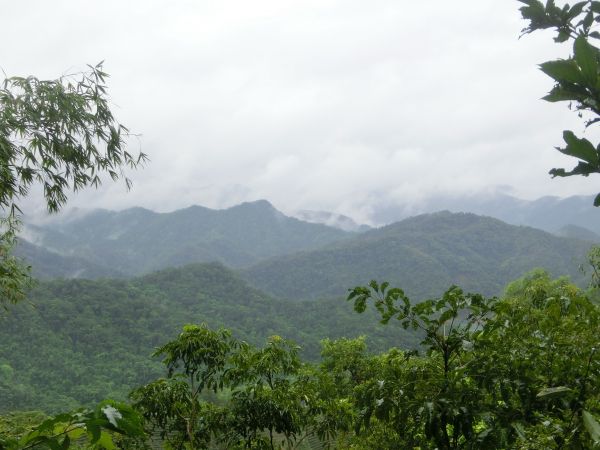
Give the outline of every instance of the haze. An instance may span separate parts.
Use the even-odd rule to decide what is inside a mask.
[[[218,208],[265,197],[284,212],[300,209],[331,210],[366,222],[378,204],[416,204],[429,197],[501,192],[529,199],[545,195],[564,196],[597,192],[597,185],[590,179],[551,180],[547,173],[552,166],[572,166],[570,158],[563,157],[552,148],[561,144],[562,129],[583,132],[582,122],[563,105],[552,105],[539,100],[552,84],[537,68],[538,63],[567,54],[568,49],[552,43],[551,35],[542,33],[517,39],[523,26],[516,1],[460,0],[452,2],[287,0],[233,1],[104,1],[2,2],[0,66],[8,76],[33,74],[41,78],[54,78],[104,60],[116,116],[141,137],[130,142],[135,149],[140,145],[152,160],[145,169],[130,174],[135,187],[127,194],[124,185],[107,183],[100,191],[89,190],[71,198],[69,205],[118,209],[136,205],[163,212],[195,204]],[[39,199],[29,198],[26,212],[40,210]]]

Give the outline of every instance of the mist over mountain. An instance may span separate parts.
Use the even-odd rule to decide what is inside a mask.
[[[89,279],[104,278],[120,278],[124,275],[117,270],[108,266],[96,264],[84,258],[76,256],[64,256],[60,254],[29,242],[23,239],[19,239],[15,251],[15,255],[20,258],[31,264],[31,269],[33,277],[41,279],[64,278],[76,279],[79,278]]]
[[[367,283],[372,279],[389,281],[405,290],[408,295],[416,299],[439,295],[453,283],[467,290],[492,295],[499,295],[505,284],[535,267],[544,267],[555,276],[568,275],[580,281],[579,266],[584,260],[591,243],[577,239],[563,238],[529,227],[509,225],[497,219],[462,213],[442,212],[418,216],[358,235],[353,238],[316,250],[274,258],[247,269],[243,273],[256,287],[278,297],[300,299],[345,295],[350,287]]]
[[[579,226],[570,224],[562,227],[555,233],[558,236],[578,239],[590,242],[596,243],[600,243],[600,235],[584,227]]]
[[[493,217],[510,224],[530,226],[554,233],[568,225],[574,225],[586,228],[595,233],[600,233],[600,209],[592,207],[594,196],[574,196],[563,198],[547,196],[532,200],[523,200],[509,195],[496,193],[457,197],[439,196],[425,199],[417,204],[393,204],[373,205],[370,220],[376,224],[389,224],[415,215],[445,210],[453,212],[464,212]]]
[[[23,236],[38,246],[63,256],[82,258],[99,267],[109,267],[114,271],[128,275],[137,275],[168,267],[182,266],[190,263],[218,261],[230,267],[241,267],[250,265],[263,259],[304,250],[315,249],[327,244],[350,237],[350,233],[320,224],[307,223],[284,215],[273,207],[268,201],[263,201],[242,204],[225,210],[215,210],[199,206],[194,206],[169,213],[157,213],[141,208],[133,208],[122,211],[94,210],[86,214],[77,213],[73,216],[43,224],[26,223]]]
[[[24,235],[36,245],[22,242],[20,252],[33,266],[35,275],[41,278],[100,278],[139,275],[166,268],[201,262],[218,262],[235,269],[243,269],[244,276],[258,288],[279,298],[298,299],[344,296],[350,287],[367,282],[371,279],[388,280],[405,288],[409,294],[418,298],[438,295],[453,283],[489,295],[498,294],[506,283],[535,267],[544,267],[557,276],[565,274],[581,280],[578,268],[595,237],[591,229],[575,225],[564,226],[555,231],[561,238],[530,227],[510,225],[499,220],[472,214],[443,212],[418,216],[363,233],[349,232],[321,224],[310,223],[286,216],[266,201],[240,204],[224,211],[195,206],[170,213],[157,213],[141,208],[134,208],[118,212],[101,210],[75,214],[41,225],[27,224]],[[511,216],[543,223],[543,214],[557,220],[544,222],[550,228],[558,226],[559,210],[577,211],[577,205],[587,204],[587,198],[555,199],[539,199],[529,210],[509,197],[498,197],[498,212],[521,209],[531,213]],[[586,223],[593,220],[596,210],[582,206],[582,215],[563,215],[563,220],[578,219]],[[326,213],[308,214],[314,220],[344,217]]]
[[[301,210],[294,213],[294,217],[310,223],[320,223],[349,232],[363,232],[373,228],[365,224],[360,224],[356,222],[351,218],[345,215],[324,211]]]

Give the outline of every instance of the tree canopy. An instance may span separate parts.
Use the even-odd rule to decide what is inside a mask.
[[[0,204],[2,232],[0,236],[0,304],[5,306],[21,299],[28,282],[28,272],[11,254],[20,211],[18,201],[30,192],[31,187],[37,182],[42,186],[44,199],[49,212],[56,212],[66,203],[68,192],[80,190],[88,186],[98,187],[102,182],[102,174],[106,173],[114,180],[124,177],[127,188],[132,184],[123,171],[125,167],[136,168],[148,158],[141,151],[136,154],[127,151],[125,138],[129,133],[128,129],[116,120],[110,108],[106,82],[108,74],[104,72],[101,63],[80,74],[66,75],[54,80],[41,80],[35,77],[8,77],[2,83],[0,89]]]
[[[585,121],[586,128],[600,121],[600,50],[592,43],[600,41],[600,33],[597,29],[600,22],[600,1],[582,1],[571,5],[557,6],[553,0],[548,0],[545,5],[537,0],[518,0],[526,5],[520,8],[523,18],[529,22],[527,27],[522,30],[524,34],[544,29],[553,29],[556,33],[554,41],[558,43],[573,41],[572,55],[568,58],[544,62],[539,68],[556,83],[544,100],[551,102],[569,101],[569,107],[575,110]],[[564,130],[563,136],[566,146],[557,148],[558,151],[579,160],[573,169],[553,168],[549,173],[554,177],[566,177],[576,175],[588,176],[594,173],[600,173],[600,143],[595,145],[586,138],[578,137],[572,130]],[[594,206],[600,206],[600,193],[594,200]]]

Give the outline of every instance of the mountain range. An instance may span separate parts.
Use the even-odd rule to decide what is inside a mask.
[[[487,295],[499,295],[507,283],[535,267],[545,268],[555,276],[569,275],[576,281],[584,281],[578,267],[584,262],[591,243],[578,239],[558,237],[547,232],[529,227],[509,225],[496,219],[464,213],[439,212],[414,217],[337,242],[320,249],[273,258],[244,270],[244,276],[257,287],[275,296],[292,299],[318,298],[344,295],[348,287],[368,283],[371,279],[386,280],[401,287],[411,296],[416,299],[440,295],[449,285],[456,284],[467,290],[480,292]]]
[[[159,362],[149,357],[155,347],[174,337],[185,323],[204,323],[231,328],[238,337],[259,344],[269,335],[277,334],[297,341],[308,358],[317,359],[320,339],[366,334],[372,350],[417,346],[420,337],[397,326],[380,326],[373,311],[359,317],[344,299],[349,289],[375,279],[401,287],[414,301],[439,296],[453,284],[488,295],[499,295],[507,283],[536,267],[543,267],[554,276],[569,275],[583,287],[586,282],[579,268],[596,236],[590,230],[574,225],[562,228],[563,237],[530,227],[512,225],[490,217],[447,211],[416,216],[382,227],[359,232],[342,230],[285,216],[264,200],[221,210],[196,207],[160,214],[139,207],[118,212],[102,210],[79,213],[46,223],[26,223],[17,250],[32,266],[35,275],[43,279],[66,278],[39,282],[24,303],[13,308],[9,315],[0,315],[0,396],[3,400],[0,410],[41,408],[47,411],[62,410],[108,397],[124,399],[129,389],[161,374]]]
[[[345,215],[324,211],[300,210],[292,214],[297,218],[303,221],[311,223],[318,223],[350,232],[362,232],[370,230],[372,227],[365,224],[359,224],[350,217]]]
[[[563,198],[547,196],[532,200],[524,200],[505,194],[495,193],[493,194],[480,194],[468,196],[438,196],[423,200],[416,206],[402,203],[377,205],[373,205],[369,221],[375,224],[385,225],[405,219],[411,216],[443,210],[454,212],[467,212],[496,218],[510,224],[529,226],[557,234],[564,226],[576,226],[600,235],[600,208],[593,207],[594,196],[574,196]]]
[[[444,212],[425,214],[361,233],[345,231],[322,224],[311,223],[288,217],[264,200],[240,205],[224,210],[214,210],[197,206],[169,213],[156,213],[139,207],[118,212],[97,210],[44,225],[26,224],[24,235],[34,243],[24,241],[17,252],[31,262],[35,274],[42,278],[112,278],[136,276],[171,267],[179,267],[191,263],[218,262],[239,271],[249,283],[271,295],[294,300],[344,296],[348,288],[374,279],[387,280],[404,287],[409,294],[418,298],[438,295],[452,283],[490,295],[499,294],[506,283],[535,267],[547,268],[553,275],[568,275],[578,282],[583,279],[578,269],[585,260],[585,255],[595,237],[593,231],[574,225],[561,228],[562,237],[531,227],[510,225],[497,219],[473,214]]]
[[[327,244],[348,238],[353,234],[335,228],[301,221],[284,215],[265,200],[243,204],[224,210],[217,210],[196,206],[168,213],[157,213],[141,208],[133,208],[122,211],[95,210],[59,221],[54,221],[44,225],[25,222],[23,239],[43,251],[56,253],[62,257],[75,257],[85,260],[92,265],[83,272],[84,276],[94,278],[106,276],[107,272],[117,273],[123,276],[131,276],[143,274],[168,267],[177,267],[192,263],[217,261],[234,268],[247,266],[267,258],[304,250],[315,249]],[[53,273],[51,269],[46,269],[42,258],[33,256],[34,246],[19,251],[21,255],[28,256],[39,274]],[[65,272],[62,276],[69,277],[71,272]]]

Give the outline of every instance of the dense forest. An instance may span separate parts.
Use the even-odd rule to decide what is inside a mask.
[[[376,228],[362,227],[344,216],[306,212],[311,222],[285,216],[265,200],[217,210],[196,206],[166,214],[135,207],[121,212],[95,210],[45,223],[22,222],[20,203],[38,182],[46,208],[55,213],[65,205],[68,193],[103,183],[102,174],[131,186],[123,169],[141,167],[148,157],[125,149],[129,130],[112,117],[102,63],[82,73],[43,81],[32,76],[6,78],[0,89],[0,404],[0,450],[145,449],[187,450],[206,449],[406,449],[457,450],[494,449],[600,449],[600,249],[597,232],[581,224],[587,212],[558,227],[539,211],[532,211],[525,223],[545,223],[546,231],[508,224],[490,217],[445,211],[417,216]],[[545,101],[566,101],[593,125],[600,120],[600,50],[591,43],[600,38],[600,2],[591,0],[559,7],[552,1],[520,0],[526,33],[549,28],[556,32],[555,41],[573,43],[572,56],[539,65],[555,84]],[[600,147],[566,129],[561,153],[577,160],[574,169],[552,168],[553,178],[600,174]],[[313,222],[334,220],[348,230]],[[591,202],[600,207],[600,193]]]
[[[423,448],[591,448],[599,430],[593,416],[600,413],[597,344],[600,327],[600,308],[588,298],[597,296],[593,291],[586,293],[564,279],[553,280],[543,271],[536,271],[510,284],[501,298],[489,298],[452,287],[439,298],[413,304],[400,289],[374,283],[353,289],[349,296],[359,314],[373,304],[379,317],[364,317],[365,322],[385,322],[389,339],[396,330],[412,330],[421,342],[411,350],[398,334],[398,345],[378,353],[371,353],[364,337],[322,340],[319,359],[309,362],[300,356],[300,346],[275,334],[250,343],[217,326],[187,325],[160,342],[166,309],[157,302],[142,310],[134,292],[146,285],[170,309],[174,306],[165,299],[164,291],[184,284],[184,278],[215,281],[214,297],[227,291],[246,295],[247,302],[235,302],[242,316],[251,310],[249,304],[267,305],[261,297],[219,266],[210,265],[162,272],[131,284],[128,297],[117,294],[116,286],[104,286],[102,306],[93,300],[93,292],[102,285],[84,281],[50,283],[45,289],[66,298],[79,291],[77,304],[55,306],[74,318],[41,330],[32,329],[29,334],[16,326],[10,333],[21,333],[18,339],[33,339],[31,351],[15,362],[16,369],[4,362],[0,367],[6,380],[24,365],[34,366],[37,359],[42,357],[45,367],[30,370],[29,386],[3,386],[2,394],[20,405],[43,401],[48,409],[86,401],[91,408],[45,420],[44,413],[10,413],[2,417],[6,449],[18,444],[12,440],[43,421],[40,429],[21,438],[21,445],[69,445],[86,427],[93,441],[96,431],[106,448],[146,448],[162,441],[174,448],[366,448]],[[200,303],[208,294],[185,288],[176,292],[182,304]],[[130,317],[109,314],[125,302],[138,313],[147,337]],[[131,404],[103,400],[94,407],[94,389],[112,388],[112,394]],[[150,344],[159,348],[154,353],[165,367],[142,355]],[[71,347],[65,349],[60,327],[71,341]],[[73,308],[90,309],[88,319]],[[128,382],[133,386],[129,394],[120,391]],[[264,327],[274,327],[279,323],[265,319]],[[251,318],[260,325],[260,314]],[[112,290],[115,302],[107,301]],[[12,322],[25,319],[17,314]]]
[[[561,238],[532,228],[511,226],[491,218],[447,212],[420,216],[298,253],[273,257],[241,271],[216,263],[199,263],[160,271],[134,278],[60,279],[39,281],[25,300],[2,315],[0,362],[0,429],[7,449],[44,445],[80,446],[84,426],[94,443],[101,435],[106,448],[143,448],[166,444],[174,448],[382,448],[445,448],[540,448],[544,441],[586,449],[593,444],[598,405],[596,342],[600,324],[597,285],[598,252],[582,239]],[[291,279],[308,287],[291,298],[276,297],[255,288],[261,281],[251,271],[272,266],[274,283],[293,293]],[[359,276],[361,268],[371,277],[399,272],[406,286],[416,286],[435,279],[417,294]],[[581,286],[539,269],[500,288],[503,279],[536,264],[550,268],[555,275],[573,274]],[[318,273],[347,281],[350,291],[332,282],[334,289],[317,291]],[[464,283],[476,283],[485,296],[450,286],[462,274]]]
[[[28,302],[14,308],[1,318],[0,337],[3,343],[0,352],[0,367],[3,375],[0,379],[0,414],[19,409],[40,409],[46,412],[58,412],[74,408],[79,405],[90,405],[105,398],[125,400],[131,389],[160,375],[160,362],[150,356],[156,347],[175,337],[184,325],[192,323],[206,323],[214,328],[225,327],[232,329],[236,337],[257,345],[272,335],[281,335],[302,345],[301,356],[310,361],[318,361],[321,339],[368,336],[367,342],[373,350],[381,351],[394,345],[415,349],[419,339],[407,331],[385,329],[375,320],[366,321],[352,313],[351,308],[339,299],[324,299],[318,302],[287,302],[270,297],[252,288],[232,271],[219,264],[205,264],[166,270],[132,280],[60,280],[41,283],[31,292]]]

